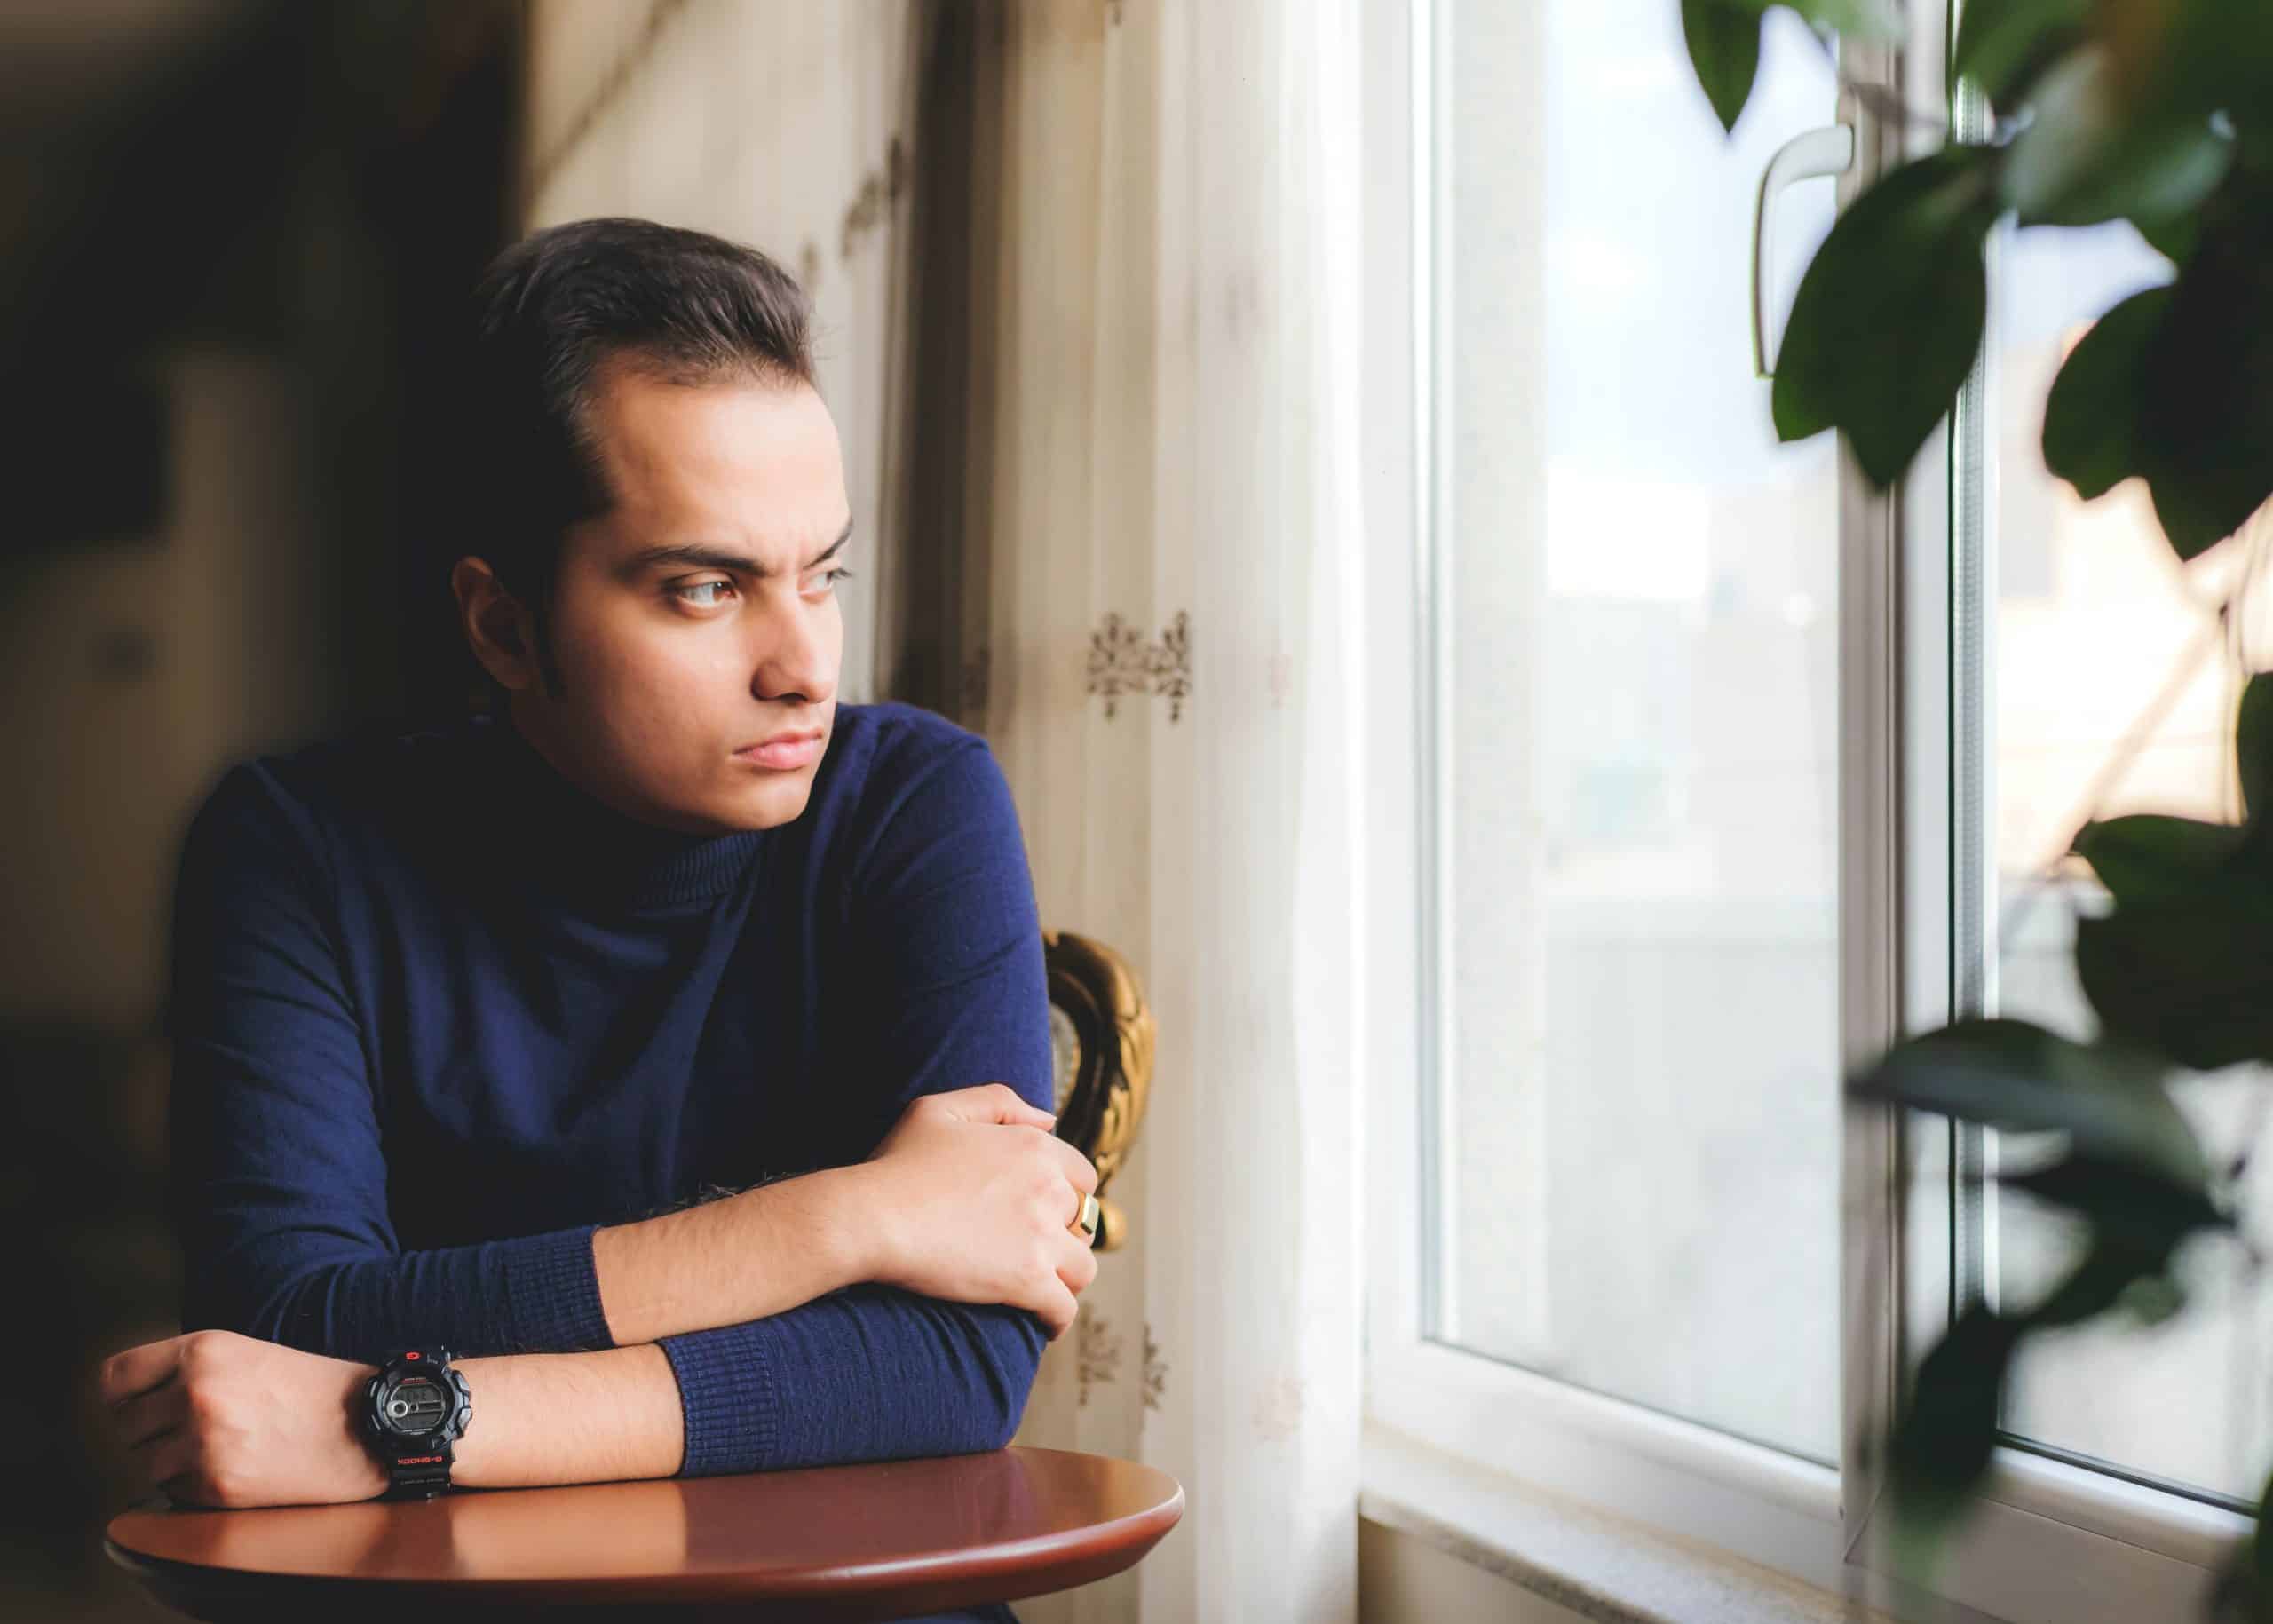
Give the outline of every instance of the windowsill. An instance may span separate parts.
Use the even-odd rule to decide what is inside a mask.
[[[1892,1616],[1806,1587],[1725,1553],[1690,1546],[1446,1456],[1380,1427],[1368,1425],[1364,1440],[1359,1515],[1498,1576],[1586,1619],[1616,1624],[1892,1624]]]

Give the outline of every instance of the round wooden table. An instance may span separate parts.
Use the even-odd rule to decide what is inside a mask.
[[[200,1620],[413,1620],[558,1612],[766,1620],[890,1620],[1018,1599],[1081,1585],[1134,1565],[1178,1522],[1184,1492],[1168,1474],[1131,1462],[1047,1449],[1014,1447],[987,1454],[741,1476],[450,1493],[428,1501],[229,1510],[133,1509],[109,1523],[105,1549],[165,1606]]]

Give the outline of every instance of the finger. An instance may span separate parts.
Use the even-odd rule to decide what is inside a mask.
[[[1075,1232],[1069,1232],[1061,1249],[1057,1270],[1057,1277],[1065,1288],[1077,1296],[1093,1282],[1098,1271],[1098,1256],[1090,1244]]]
[[[1073,1295],[1061,1280],[1053,1276],[1037,1292],[1034,1310],[1041,1320],[1051,1341],[1057,1341],[1072,1326],[1078,1313],[1078,1304]]]
[[[182,1382],[170,1379],[153,1390],[132,1398],[115,1408],[114,1420],[116,1436],[131,1448],[181,1426],[187,1418],[187,1389]]]
[[[129,1453],[137,1495],[141,1498],[162,1487],[178,1501],[186,1503],[194,1498],[187,1480],[194,1476],[196,1461],[194,1440],[186,1430],[178,1430],[145,1441]]]
[[[944,1097],[952,1102],[956,1114],[968,1121],[997,1123],[1050,1129],[1057,1121],[1053,1114],[1035,1106],[1006,1084],[996,1082],[956,1091]]]
[[[1047,1141],[1052,1154],[1075,1193],[1074,1208],[1079,1208],[1081,1196],[1096,1192],[1099,1180],[1097,1170],[1089,1158],[1073,1145],[1052,1136]]]
[[[178,1368],[184,1338],[179,1336],[130,1348],[107,1359],[98,1369],[98,1386],[105,1401],[115,1407],[171,1379]]]

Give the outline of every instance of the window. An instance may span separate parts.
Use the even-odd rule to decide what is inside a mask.
[[[1832,54],[1786,11],[1770,14],[1754,102],[1725,141],[1690,78],[1675,0],[1382,0],[1369,100],[1374,206],[1413,232],[1382,232],[1368,283],[1412,300],[1414,323],[1367,338],[1377,441],[1410,447],[1373,471],[1374,531],[1412,538],[1410,600],[1383,604],[1376,734],[1414,742],[1373,784],[1371,906],[1386,943],[1409,921],[1414,966],[1386,952],[1373,1032],[1369,1422],[1833,1588],[1885,1595],[1871,1462],[1847,1443],[1882,1427],[1894,1371],[1970,1293],[2024,1292],[2061,1261],[2063,1233],[1984,1179],[1999,1147],[1934,1121],[1873,1125],[1841,1110],[1841,1076],[1896,1033],[1979,1009],[2081,1027],[2065,933],[2090,884],[2055,861],[2087,810],[2229,811],[2227,668],[2213,646],[2172,689],[2119,780],[2099,774],[2166,677],[2216,634],[2215,580],[2180,574],[2134,488],[2086,506],[2044,471],[2036,445],[2045,386],[2092,313],[2166,270],[2127,226],[2085,235],[2004,234],[1992,248],[1992,330],[1976,380],[1898,493],[1870,493],[1828,440],[1778,447],[1746,332],[1754,188],[1778,147],[1834,121],[1855,131],[1855,171],[1773,199],[1772,332],[1835,208],[1942,120],[1948,17],[1924,16],[1906,49]],[[2028,1361],[2011,1398],[2008,1450],[1945,1592],[1994,1616],[2088,1620],[2183,1615],[2273,1454],[2259,1349],[2272,1303],[2231,1257],[2203,1256],[2191,1316],[2161,1340],[2079,1334]],[[2212,1145],[2234,1145],[2239,1095],[2205,1086],[2192,1102]]]
[[[1434,799],[1443,828],[1424,904],[1435,916],[1433,1132],[1424,1233],[1433,1238],[1431,1332],[1445,1342],[1829,1463],[1837,1442],[1837,1131],[1836,903],[1837,461],[1827,440],[1779,448],[1762,408],[1745,326],[1750,186],[1782,139],[1832,121],[1837,96],[1832,61],[1791,12],[1770,17],[1756,107],[1728,144],[1689,83],[1677,7],[1665,0],[1446,0],[1448,102],[1438,148],[1444,164],[1434,565]],[[1821,180],[1784,200],[1778,283],[1787,297],[1833,217],[1832,186]]]

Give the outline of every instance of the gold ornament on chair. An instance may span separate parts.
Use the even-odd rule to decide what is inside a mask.
[[[1126,1239],[1127,1218],[1117,1204],[1102,1199],[1105,1189],[1127,1157],[1144,1115],[1153,1064],[1156,1029],[1136,976],[1125,959],[1100,943],[1067,931],[1043,932],[1050,1012],[1058,1136],[1082,1151],[1098,1168],[1101,1216],[1094,1244],[1098,1250],[1115,1250]]]

